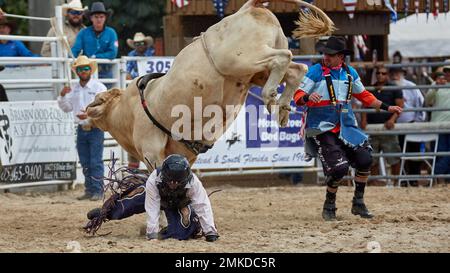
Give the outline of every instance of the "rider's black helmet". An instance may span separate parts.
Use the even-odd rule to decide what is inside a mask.
[[[172,154],[166,158],[163,162],[161,170],[161,176],[162,182],[167,183],[173,182],[178,184],[180,186],[185,186],[192,178],[192,173],[189,162],[187,160],[184,156],[177,154]]]

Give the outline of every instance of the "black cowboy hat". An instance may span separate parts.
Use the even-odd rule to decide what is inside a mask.
[[[94,2],[93,4],[92,2],[91,9],[87,11],[86,10],[86,15],[88,18],[92,15],[97,13],[101,13],[107,15],[105,16],[109,16],[113,13],[111,9],[106,10],[106,9],[103,3],[101,2]]]
[[[345,38],[341,37],[332,36],[325,42],[327,43],[321,42],[317,43],[315,47],[317,51],[326,54],[334,55],[335,54],[339,54],[349,55],[353,53],[354,52],[346,48],[346,42]]]

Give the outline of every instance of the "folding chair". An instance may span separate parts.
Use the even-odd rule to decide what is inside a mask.
[[[383,157],[383,151],[380,151],[381,156],[379,158],[379,169],[380,175],[385,176],[387,175],[386,166],[385,157]],[[392,180],[391,179],[387,179],[386,182],[386,187],[391,187],[395,186]]]
[[[438,144],[439,136],[438,134],[412,134],[408,135],[405,135],[405,137],[402,154],[406,154],[406,149],[408,142],[416,142],[414,143],[423,142],[435,142],[434,149],[434,153],[436,153]],[[410,157],[402,156],[401,159],[400,175],[407,175],[405,169],[404,169],[406,161],[424,161],[430,169],[430,174],[434,176],[434,171],[436,156],[420,156]],[[407,181],[408,185],[410,185],[409,182],[412,179],[404,179],[400,178],[398,181],[398,187],[402,186],[401,185],[402,181]],[[429,178],[429,183],[429,187],[432,187],[433,182],[434,178]],[[432,161],[431,165],[428,160]]]

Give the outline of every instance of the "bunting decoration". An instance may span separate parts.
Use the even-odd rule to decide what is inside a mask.
[[[228,0],[213,0],[213,4],[215,9],[216,9],[217,15],[221,18],[223,18],[225,14],[225,9],[228,3]]]
[[[170,1],[178,7],[178,8],[182,8],[188,5],[189,4],[189,0],[172,0]]]
[[[365,43],[364,38],[367,38],[360,35],[355,35],[354,37],[353,35],[353,40],[354,56],[355,60],[362,61],[360,60],[364,60],[365,55],[369,52],[369,48],[367,47]]]
[[[344,7],[347,12],[350,19],[353,19],[354,17],[355,10],[356,8],[357,0],[343,0]]]
[[[439,5],[440,5],[438,0],[435,0],[434,10],[433,14],[435,21],[438,17],[439,13]]]
[[[398,21],[397,20],[397,13],[393,8],[390,2],[390,0],[384,0],[384,3],[386,7],[390,10],[391,20],[394,22]]]

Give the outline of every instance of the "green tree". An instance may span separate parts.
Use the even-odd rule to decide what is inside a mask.
[[[6,13],[22,15],[27,15],[28,13],[28,1],[26,0],[0,0],[0,6]],[[20,35],[28,35],[28,21],[26,20],[12,18],[8,18],[8,20],[13,21],[17,24],[17,28],[13,34]]]
[[[153,38],[162,37],[163,35],[163,23],[162,19],[164,15],[166,2],[165,0],[135,0],[131,1],[115,0],[105,0],[104,2],[106,9],[111,9],[113,12],[112,16],[108,19],[107,24],[115,29],[119,37],[119,51],[120,55],[126,55],[131,49],[126,44],[126,39],[133,38],[133,35],[137,32],[142,32],[147,35],[151,35]],[[92,3],[99,0],[85,0],[81,2],[90,8]]]

